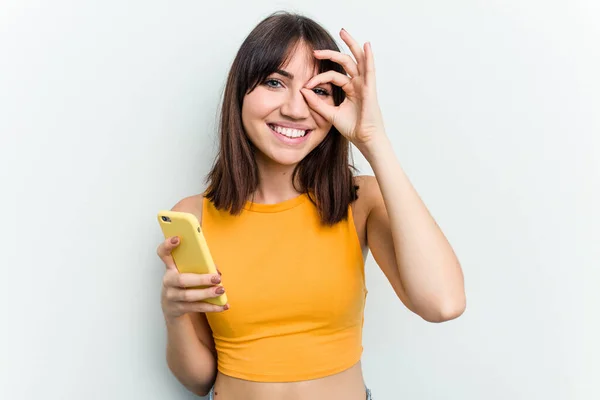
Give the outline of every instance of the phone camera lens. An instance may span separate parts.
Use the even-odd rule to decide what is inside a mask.
[[[167,217],[163,216],[162,215],[162,220],[166,222],[167,221]]]

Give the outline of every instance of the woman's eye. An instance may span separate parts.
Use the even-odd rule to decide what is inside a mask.
[[[278,81],[279,80],[274,79],[267,79],[265,82],[266,85],[273,88],[277,88],[280,86],[277,86],[282,84]]]
[[[330,94],[329,91],[326,90],[321,88],[316,88],[312,90],[318,95],[323,96],[328,96]]]

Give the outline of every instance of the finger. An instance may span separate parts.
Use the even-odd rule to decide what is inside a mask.
[[[199,302],[197,303],[184,303],[187,305],[191,312],[200,312],[204,313],[209,312],[222,312],[228,310],[230,307],[228,303],[222,306],[209,303],[205,302]]]
[[[183,288],[187,288],[201,286],[210,286],[215,285],[221,283],[221,279],[220,275],[216,274],[204,274],[184,273],[180,273],[173,271],[173,273],[169,272],[165,274],[164,281],[165,286],[172,287]]]
[[[376,84],[376,78],[374,58],[372,50],[371,43],[367,42],[364,47],[365,49],[365,82],[368,87],[374,88]]]
[[[324,118],[332,124],[334,119],[335,113],[335,107],[326,103],[318,97],[318,95],[311,90],[303,88],[302,87],[301,92],[306,100],[310,108],[314,110]]]
[[[344,89],[344,86],[351,82],[351,78],[346,75],[340,73],[332,70],[319,74],[309,80],[305,86],[307,89],[312,89],[318,85],[326,83],[331,83]]]
[[[359,75],[359,71],[356,62],[349,55],[343,54],[337,51],[329,50],[315,50],[314,53],[315,58],[320,59],[328,59],[337,63],[341,65],[344,69],[351,77],[355,77]]]
[[[188,303],[201,301],[212,298],[216,298],[226,292],[223,286],[213,286],[212,287],[201,289],[187,289],[171,288],[167,289],[165,294],[167,299],[171,301],[178,302],[186,302]]]
[[[173,249],[179,245],[180,241],[178,237],[169,237],[157,247],[157,254],[165,264],[168,269],[176,269],[176,266],[171,255]]]
[[[356,40],[344,29],[342,28],[341,33],[340,31],[340,36],[348,46],[355,58],[357,63],[359,75],[363,75],[365,71],[365,54],[363,50]]]

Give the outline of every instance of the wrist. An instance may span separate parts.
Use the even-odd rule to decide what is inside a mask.
[[[372,139],[367,142],[359,144],[354,144],[357,148],[369,163],[372,167],[375,160],[380,159],[386,155],[391,151],[393,152],[392,144],[387,136],[383,133]]]
[[[167,325],[167,328],[178,328],[185,325],[189,322],[189,317],[186,313],[182,315],[178,316],[170,316],[166,315],[164,316],[166,325]]]

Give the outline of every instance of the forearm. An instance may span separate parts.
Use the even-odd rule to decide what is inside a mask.
[[[198,338],[191,320],[188,315],[184,315],[175,321],[167,321],[167,364],[174,375],[187,389],[196,394],[203,396],[209,392],[214,382],[216,374],[216,357]]]
[[[415,311],[425,319],[433,321],[441,321],[454,318],[462,313],[465,303],[463,276],[459,262],[452,248],[404,172],[394,152],[391,144],[385,135],[379,135],[382,139],[360,150],[371,165],[380,188],[389,218],[396,259],[404,290]]]

